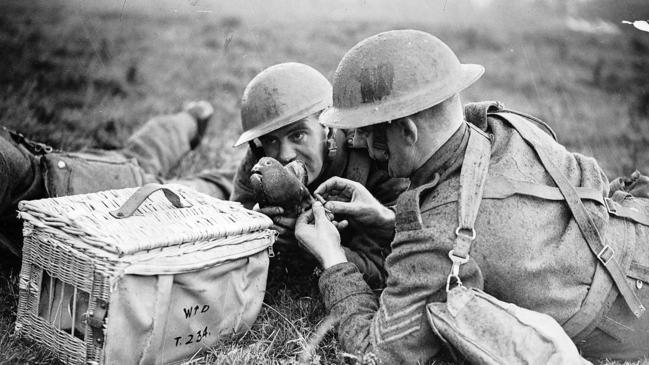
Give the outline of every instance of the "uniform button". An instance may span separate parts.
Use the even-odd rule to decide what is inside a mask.
[[[636,286],[638,290],[642,288],[643,286],[643,281],[639,280],[636,280]]]
[[[63,161],[59,161],[57,164],[58,167],[62,169],[66,167],[66,163]]]

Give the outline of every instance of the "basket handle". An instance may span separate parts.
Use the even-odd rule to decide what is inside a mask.
[[[156,191],[161,190],[172,205],[177,208],[181,208],[185,207],[181,202],[181,198],[176,193],[160,184],[154,183],[150,183],[141,187],[131,195],[127,201],[119,208],[109,212],[114,218],[121,219],[130,217],[150,195]]]

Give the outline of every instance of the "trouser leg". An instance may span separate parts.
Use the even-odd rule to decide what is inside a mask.
[[[195,176],[184,178],[176,179],[169,182],[188,186],[200,192],[222,200],[228,200],[229,197],[233,189],[232,178],[233,180],[233,171],[219,170],[213,170],[209,171],[204,171]]]
[[[9,211],[15,209],[19,200],[36,199],[45,197],[45,190],[41,171],[40,158],[32,154],[22,146],[15,143],[13,141],[7,132],[3,131],[0,134],[0,175],[2,179],[0,183],[0,214],[5,214]]]
[[[232,185],[233,173],[229,171],[221,170],[204,171],[194,176],[165,181],[161,178],[168,173],[192,148],[198,133],[197,122],[188,112],[182,112],[177,114],[154,117],[150,120],[132,136],[130,137],[122,151],[125,156],[136,159],[146,175],[145,182],[176,183],[190,187],[202,193],[221,199],[227,200],[233,189]]]
[[[197,135],[197,123],[191,115],[185,112],[172,115],[157,116],[151,119],[128,139],[121,153],[130,158],[135,158],[146,173],[154,175],[166,175],[191,148],[192,141]]]
[[[24,200],[44,198],[46,194],[41,171],[40,158],[32,154],[23,146],[16,144],[6,130],[0,128],[0,247],[15,254],[19,254],[22,240],[21,235],[21,225],[17,218],[17,204],[20,200]]]

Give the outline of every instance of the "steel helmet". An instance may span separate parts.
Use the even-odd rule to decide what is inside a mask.
[[[328,80],[319,72],[313,68],[304,64],[296,63],[282,63],[270,67],[262,71],[249,82],[243,93],[241,105],[241,119],[243,132],[234,145],[235,147],[290,124],[328,107],[332,104],[332,87]]]
[[[338,65],[333,81],[333,106],[321,115],[320,122],[327,126],[339,128],[357,128],[400,118],[411,115],[440,103],[475,82],[484,72],[484,66],[472,64],[461,64],[452,50],[442,41],[430,34],[415,30],[394,30],[375,35],[360,42],[347,52]]]

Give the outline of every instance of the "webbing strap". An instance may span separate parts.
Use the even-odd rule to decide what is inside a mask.
[[[534,149],[540,160],[564,196],[567,204],[570,209],[577,224],[590,249],[600,262],[607,270],[630,309],[636,317],[640,317],[646,310],[626,280],[626,276],[616,258],[613,249],[605,243],[591,217],[579,197],[575,189],[561,172],[551,159],[541,143],[537,139],[525,120],[512,114],[506,116],[502,115],[503,119],[513,126],[527,143]]]
[[[481,201],[484,185],[486,181],[491,149],[491,142],[485,134],[472,126],[470,130],[470,135],[461,169],[460,178],[460,184],[458,200],[458,226],[456,232],[456,242],[453,250],[455,255],[464,258],[468,257],[472,240],[475,238],[475,234],[474,225]]]
[[[525,181],[516,180],[503,176],[488,176],[485,186],[482,199],[505,199],[515,195],[523,195],[551,201],[562,201],[566,199],[559,188]],[[586,200],[598,203],[606,207],[609,214],[616,217],[626,219],[649,227],[649,215],[644,211],[631,207],[624,206],[610,198],[604,198],[601,191],[596,189],[585,187],[574,187],[577,194],[582,201]],[[456,202],[458,199],[458,193],[448,195],[445,199],[436,199],[428,203],[421,207],[421,213],[423,213],[443,205]]]
[[[488,176],[484,189],[482,199],[505,199],[517,195],[523,195],[551,201],[563,201],[565,198],[559,189],[555,187],[529,182],[512,179],[504,176]],[[577,187],[576,190],[580,199],[593,201],[603,205],[606,204],[602,196],[602,192],[594,188]],[[437,199],[426,204],[421,209],[422,213],[443,205],[458,201],[458,193],[448,195],[445,199]]]
[[[647,226],[649,226],[649,215],[646,214],[634,208],[627,207],[623,206],[617,202],[609,198],[605,198],[604,202],[609,213],[609,214],[617,217],[629,219],[637,223]]]
[[[455,232],[456,236],[454,247],[448,254],[452,262],[452,267],[447,279],[446,291],[451,290],[450,285],[454,279],[457,285],[462,285],[459,274],[460,266],[468,262],[471,245],[476,236],[474,227],[482,197],[485,181],[486,181],[491,152],[491,141],[485,133],[470,124],[470,134],[460,173],[460,183],[458,201],[458,226]]]

